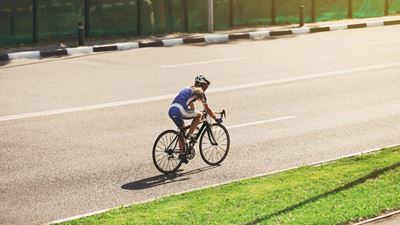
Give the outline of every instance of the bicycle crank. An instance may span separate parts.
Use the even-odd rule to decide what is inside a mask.
[[[195,156],[195,151],[193,147],[189,148],[186,152],[186,157],[188,160],[192,160]]]

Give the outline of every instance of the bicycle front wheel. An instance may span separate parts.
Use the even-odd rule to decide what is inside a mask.
[[[152,155],[153,155],[153,161],[157,169],[161,172],[165,174],[173,173],[173,172],[177,171],[182,164],[182,162],[179,158],[180,151],[179,144],[179,132],[172,130],[167,130],[160,134],[154,143]]]
[[[230,146],[230,139],[229,134],[227,130],[223,125],[219,124],[212,124],[209,129],[203,132],[201,136],[199,146],[200,154],[202,158],[207,164],[212,165],[219,165],[226,157],[228,153]]]

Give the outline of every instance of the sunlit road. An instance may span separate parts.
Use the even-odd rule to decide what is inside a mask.
[[[226,44],[140,49],[81,57],[34,61],[16,61],[0,68],[0,224],[36,224],[148,199],[210,185],[346,155],[377,147],[400,143],[400,25],[313,34],[272,40],[246,41]],[[224,124],[231,128],[231,152],[220,167],[207,167],[198,155],[174,177],[161,176],[152,163],[151,150],[154,140],[161,131],[175,126],[166,114],[173,97],[181,88],[192,84],[194,76],[199,73],[206,74],[212,82],[207,96],[210,105],[215,111],[226,109],[228,116]]]

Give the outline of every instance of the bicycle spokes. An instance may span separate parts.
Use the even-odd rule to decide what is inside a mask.
[[[206,131],[207,135],[203,134],[200,140],[200,144],[199,146],[201,155],[203,159],[207,164],[212,165],[217,165],[221,163],[226,157],[228,153],[230,144],[229,133],[223,125],[219,124],[213,124],[208,131]]]
[[[169,130],[162,133],[156,140],[153,147],[153,161],[156,167],[160,172],[165,173],[171,173],[175,171],[179,168],[182,163],[179,157],[180,150],[179,147],[179,137],[176,131]]]
[[[214,136],[214,134],[211,130],[210,128],[207,132],[208,138],[210,141],[212,145],[218,145],[218,143]]]

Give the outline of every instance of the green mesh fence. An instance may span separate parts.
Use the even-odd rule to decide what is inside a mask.
[[[316,0],[315,5],[316,20],[319,21],[336,20],[343,19],[348,17],[348,0]]]
[[[270,24],[272,21],[272,0],[233,0],[233,13],[234,17],[233,26],[242,26]]]
[[[208,20],[207,14],[208,16],[208,9],[207,11],[208,4],[207,0],[187,0],[187,6],[188,14],[187,12],[188,18],[187,17],[188,21],[187,20],[188,26],[188,32],[203,32],[207,31],[208,25],[207,18]]]
[[[214,28],[217,30],[225,30],[230,29],[230,0],[214,0]]]
[[[177,32],[182,32],[185,30],[184,11],[184,3],[180,0],[146,0],[142,2],[141,13],[141,35],[149,35],[166,33]]]
[[[183,1],[179,0],[166,0],[167,4],[167,16],[168,14],[167,20],[168,28],[167,32],[184,32],[185,30],[185,14]]]
[[[143,0],[141,4],[140,13],[141,14],[140,21],[141,22],[140,27],[140,34],[143,35],[151,35],[160,32],[161,34],[164,30],[164,24],[160,20],[165,17],[164,16],[164,10],[162,9],[163,5],[160,5],[164,3],[163,2],[156,0]]]
[[[311,22],[312,20],[312,0],[276,0],[276,21],[279,25],[280,24],[299,23],[299,9],[300,5],[305,7],[304,16],[304,21],[307,22]]]
[[[353,0],[353,17],[356,18],[364,18],[371,17],[384,16],[385,6],[385,0]]]
[[[138,30],[137,21],[138,15],[137,0],[91,0],[89,7],[89,35],[92,36],[117,35],[138,35]]]
[[[12,0],[3,0],[5,1],[0,1],[0,38],[4,41],[8,41],[12,40],[15,32],[13,26],[13,16],[14,18],[13,11]]]
[[[188,32],[204,32],[208,30],[208,0],[187,0],[188,20],[187,22],[188,26]],[[214,28],[217,30],[224,30],[230,28],[230,0],[214,0]]]
[[[186,0],[187,4],[187,14],[188,18],[187,18],[188,32],[204,32],[208,30],[208,0]],[[218,30],[230,29],[230,5],[229,0],[214,0],[214,29]]]
[[[33,24],[32,5],[32,0],[0,0],[0,44],[25,43],[31,43],[32,41]]]
[[[66,38],[77,37],[78,22],[84,22],[84,6],[83,1],[79,0],[37,0],[38,24],[38,36],[40,40],[47,39],[61,39]]]
[[[89,36],[112,36],[127,35],[131,36],[146,35],[154,35],[175,32],[207,32],[207,21],[208,17],[207,0],[0,0],[0,44],[32,42],[33,36],[33,2],[36,1],[37,21],[37,28],[38,40],[55,39],[76,38],[78,22],[88,22]],[[229,29],[233,26],[250,26],[271,24],[273,20],[272,15],[273,0],[214,0],[214,30],[224,30]],[[311,22],[312,14],[313,0],[274,0],[275,4],[276,24],[299,23],[299,6],[305,6],[305,22]],[[346,18],[348,14],[348,0],[315,0],[315,15],[317,21],[321,21]],[[352,0],[352,15],[356,18],[383,16],[385,11],[385,0]],[[389,14],[400,14],[400,0],[389,0]],[[85,21],[85,11],[87,16]]]
[[[400,14],[400,0],[389,0],[389,14]]]

